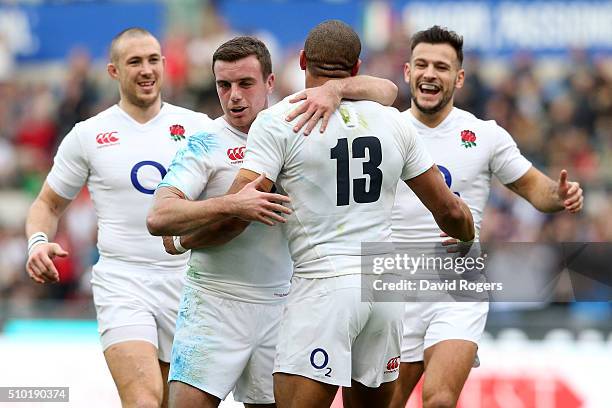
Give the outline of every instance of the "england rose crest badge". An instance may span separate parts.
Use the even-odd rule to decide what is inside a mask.
[[[177,141],[184,140],[185,138],[185,130],[183,126],[179,124],[175,124],[175,125],[170,126],[170,135],[172,139],[172,140]]]
[[[468,148],[475,147],[476,145],[476,137],[475,133],[469,130],[463,130],[461,133],[461,143],[463,147]]]

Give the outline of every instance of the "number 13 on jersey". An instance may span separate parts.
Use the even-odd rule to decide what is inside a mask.
[[[370,203],[375,202],[380,198],[383,175],[379,167],[382,161],[382,151],[380,140],[373,136],[362,136],[354,139],[351,147],[352,155],[352,159],[366,159],[366,149],[368,153],[368,160],[363,163],[363,174],[369,176],[369,189],[367,189],[367,178],[363,177],[351,179],[350,170],[350,163],[348,139],[344,138],[339,139],[336,145],[331,149],[330,158],[337,161],[336,181],[337,189],[337,206],[344,206],[349,204],[351,186],[352,188],[354,202],[359,203]]]

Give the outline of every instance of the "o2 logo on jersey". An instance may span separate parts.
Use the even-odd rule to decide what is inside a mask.
[[[130,178],[133,186],[139,191],[145,194],[153,195],[155,191],[155,188],[151,189],[145,187],[140,183],[139,178],[139,173],[142,168],[150,166],[158,170],[161,176],[160,181],[163,179],[167,172],[164,166],[157,162],[153,161],[141,161],[134,165],[130,173]]]
[[[452,176],[449,170],[445,167],[441,165],[437,164],[437,166],[444,179],[446,184],[448,188],[452,190]],[[453,190],[453,193],[460,197],[460,193],[458,192],[454,192]]]
[[[310,362],[313,367],[318,370],[325,369],[327,370],[324,375],[327,377],[331,377],[332,368],[328,367],[327,366],[329,362],[329,358],[328,354],[324,349],[320,348],[315,348],[311,353],[310,358]]]

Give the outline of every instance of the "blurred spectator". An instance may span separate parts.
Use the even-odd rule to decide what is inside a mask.
[[[57,119],[58,133],[62,139],[68,131],[77,123],[90,117],[95,113],[94,108],[98,100],[98,91],[89,76],[92,67],[88,51],[82,48],[76,48],[70,52],[64,88],[62,91],[63,98],[58,108]],[[56,145],[59,145],[60,140],[56,140]]]
[[[8,82],[12,77],[14,73],[15,59],[13,53],[7,40],[0,31],[0,83]]]
[[[56,106],[49,86],[44,83],[27,87],[21,96],[25,99],[24,105],[19,108],[19,115],[15,125],[14,134],[11,138],[16,148],[17,178],[16,183],[26,192],[31,195],[35,195],[41,185],[45,173],[50,167],[57,137],[57,130],[54,118]]]

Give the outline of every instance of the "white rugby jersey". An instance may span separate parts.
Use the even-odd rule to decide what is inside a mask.
[[[162,272],[168,271],[185,270],[188,254],[173,257],[165,252],[161,238],[150,235],[146,227],[146,215],[151,205],[155,188],[166,173],[167,168],[179,147],[185,144],[185,137],[196,132],[212,121],[207,115],[164,103],[156,116],[145,124],[138,123],[119,107],[115,105],[93,117],[77,124],[64,138],[55,157],[53,167],[47,178],[47,183],[58,195],[72,200],[86,182],[95,207],[98,219],[98,248],[102,259],[109,259],[131,263],[137,263],[149,269]]]
[[[292,268],[287,241],[280,226],[269,226],[255,222],[249,225],[243,233],[225,245],[198,250],[192,250],[187,277],[187,284],[195,288],[213,292],[219,296],[232,299],[258,303],[282,301],[289,291]],[[190,200],[201,200],[224,195],[230,187],[238,171],[242,165],[247,135],[230,126],[221,116],[200,132],[190,137],[186,147],[178,152],[160,186],[169,186],[179,189]]]
[[[398,180],[413,178],[429,169],[434,163],[412,128],[396,109],[367,101],[352,102],[343,101],[339,109],[334,113],[324,134],[315,129],[308,137],[292,132],[292,125],[283,119],[294,106],[286,99],[260,113],[250,129],[244,168],[257,172],[276,182],[277,187],[289,195],[294,212],[288,217],[285,226],[294,263],[294,271],[297,276],[316,278],[361,273],[361,242],[389,242],[391,238],[391,212]]]
[[[466,111],[454,107],[444,121],[434,128],[429,128],[415,118],[409,110],[402,113],[404,120],[413,124],[417,131],[419,137],[425,144],[450,189],[466,202],[472,213],[477,237],[480,230],[483,212],[490,192],[491,175],[495,175],[503,184],[512,183],[524,175],[531,166],[530,162],[523,157],[509,133],[492,121],[483,121]],[[400,183],[397,190],[396,203],[393,209],[393,240],[400,242],[439,242],[445,239],[439,236],[441,232],[432,215],[410,189],[404,183]]]

